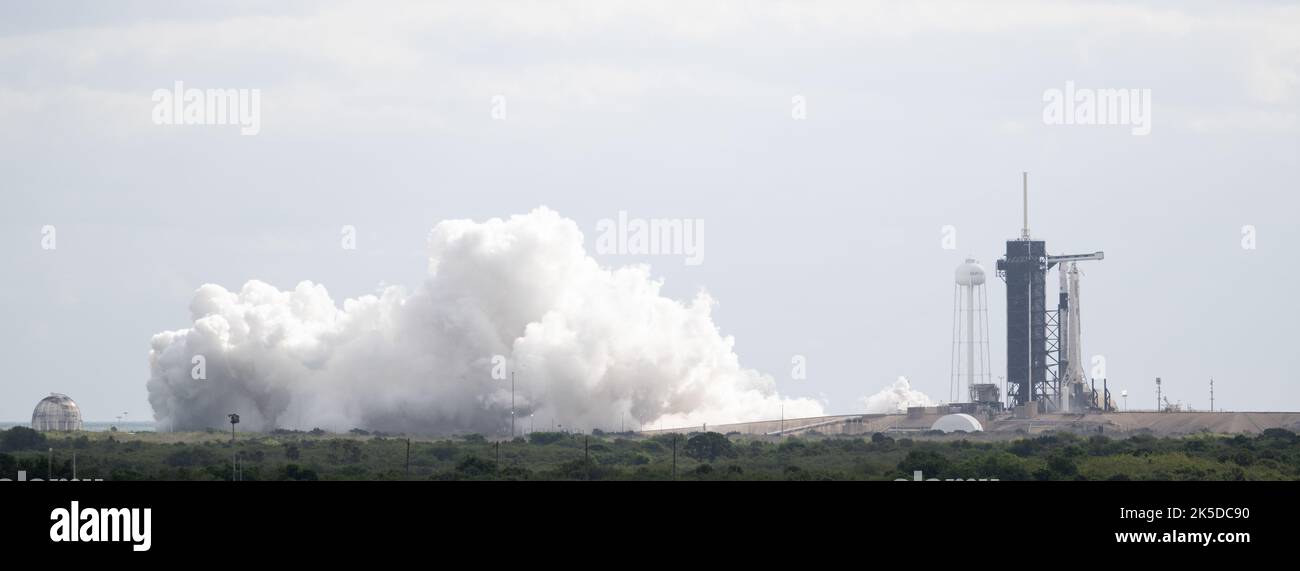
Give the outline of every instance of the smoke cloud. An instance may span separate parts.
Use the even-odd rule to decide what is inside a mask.
[[[776,418],[783,403],[786,416],[816,416],[824,413],[817,400],[779,396],[772,378],[740,365],[731,337],[722,335],[710,317],[713,301],[705,292],[685,303],[664,297],[645,265],[605,268],[586,254],[578,224],[544,207],[527,214],[478,223],[468,220],[442,221],[429,233],[428,277],[412,290],[394,286],[337,305],[323,285],[305,281],[286,292],[254,279],[235,292],[211,283],[198,288],[190,305],[192,327],[156,334],[152,340],[148,391],[155,418],[164,429],[189,430],[226,426],[228,412],[241,414],[241,429],[320,428],[339,431],[357,427],[394,432],[439,433],[462,431],[502,434],[510,432],[511,378],[492,357],[504,356],[504,370],[516,371],[515,407],[521,430],[533,421],[537,428],[617,429],[624,420],[629,429],[661,423],[666,427]],[[195,355],[205,359],[206,378],[194,379]]]
[[[919,391],[912,389],[910,382],[906,377],[900,376],[893,384],[877,393],[863,398],[867,414],[886,414],[900,412],[905,412],[908,407],[917,406],[932,406],[936,404],[931,398]]]

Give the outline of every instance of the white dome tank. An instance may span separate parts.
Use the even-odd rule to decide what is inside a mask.
[[[958,267],[955,273],[955,280],[957,284],[962,286],[981,285],[985,283],[985,272],[982,266],[972,259],[968,259]]]
[[[981,423],[975,418],[968,414],[960,413],[962,414],[951,414],[943,416],[932,425],[931,430],[940,430],[946,433],[958,431],[969,432],[979,432],[983,431]]]

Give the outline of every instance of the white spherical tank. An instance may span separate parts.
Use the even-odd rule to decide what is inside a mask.
[[[985,273],[983,268],[974,259],[968,259],[958,267],[955,273],[956,284],[964,286],[981,285],[985,283]]]

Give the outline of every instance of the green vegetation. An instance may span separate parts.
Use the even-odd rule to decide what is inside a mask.
[[[244,480],[672,480],[675,448],[678,480],[874,480],[911,479],[915,470],[930,478],[1025,480],[1300,480],[1300,437],[1290,431],[1275,428],[1254,436],[1201,435],[1165,439],[1143,434],[1120,439],[1057,433],[1008,441],[979,441],[925,434],[903,439],[888,436],[772,438],[700,433],[646,437],[631,433],[590,435],[543,432],[499,443],[477,434],[445,439],[411,438],[409,475],[406,471],[407,438],[355,430],[347,434],[289,431],[240,435],[232,448],[229,433],[40,433],[20,427],[0,432],[0,478],[14,478],[21,469],[31,478],[48,478],[49,449],[53,448],[53,478],[72,478],[72,458],[75,451],[78,477],[111,480],[230,480],[233,455],[239,457]]]

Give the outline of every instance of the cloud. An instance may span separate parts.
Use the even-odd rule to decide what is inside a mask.
[[[892,385],[872,395],[863,398],[866,414],[885,414],[903,412],[909,407],[916,406],[932,406],[936,404],[931,398],[919,391],[912,389],[910,382],[906,377],[900,376]]]
[[[847,92],[860,101],[876,93],[842,77],[812,73],[825,68],[850,76],[926,64],[900,49],[918,41],[971,46],[956,57],[981,58],[986,39],[1010,35],[1051,44],[1072,37],[1081,68],[1046,59],[1055,73],[1079,73],[1102,67],[1160,85],[1162,106],[1181,98],[1213,111],[1218,102],[1197,101],[1203,88],[1145,72],[1168,65],[1166,48],[1172,41],[1204,49],[1206,62],[1196,68],[1204,83],[1231,87],[1231,106],[1293,105],[1300,68],[1300,42],[1294,39],[1300,9],[1267,4],[1181,9],[1138,2],[1112,3],[933,2],[905,3],[840,1],[760,2],[723,1],[600,3],[580,2],[447,5],[440,3],[396,3],[380,9],[365,2],[329,2],[298,10],[242,10],[201,19],[168,10],[0,36],[0,64],[21,71],[10,88],[24,94],[71,85],[138,99],[141,110],[150,108],[148,93],[180,79],[199,87],[262,89],[270,133],[433,131],[471,134],[488,122],[490,97],[501,93],[511,101],[512,123],[549,128],[574,120],[573,113],[623,110],[666,96],[733,101],[745,97],[788,101],[790,94],[812,90]],[[903,54],[882,62],[879,53]],[[961,92],[964,85],[935,86]]]
[[[741,366],[730,337],[721,335],[711,316],[713,301],[703,292],[687,303],[663,297],[647,266],[604,268],[586,254],[577,224],[544,207],[527,214],[481,222],[458,220],[440,222],[429,235],[429,274],[413,292],[396,286],[337,305],[322,285],[305,282],[286,292],[254,279],[235,292],[210,284],[197,289],[190,307],[193,326],[153,336],[147,388],[156,419],[164,429],[198,429],[225,425],[227,413],[239,413],[244,427],[261,430],[277,427],[365,428],[389,431],[440,433],[465,430],[496,434],[509,432],[512,395],[509,378],[493,378],[493,356],[502,355],[517,374],[514,398],[517,417],[582,429],[659,424],[675,426],[775,418],[784,404],[787,416],[817,416],[824,412],[815,400],[780,396],[771,377]],[[193,379],[195,354],[205,358],[206,379]]]

